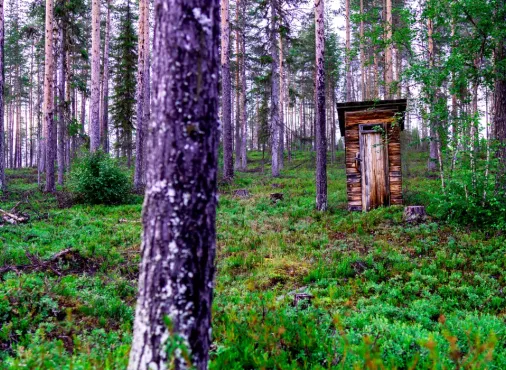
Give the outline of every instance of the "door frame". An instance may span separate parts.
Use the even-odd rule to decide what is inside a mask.
[[[388,136],[387,132],[389,124],[381,122],[373,123],[367,123],[359,124],[359,148],[361,168],[360,167],[362,194],[362,211],[366,212],[373,208],[367,209],[366,199],[365,195],[366,189],[365,178],[364,174],[366,167],[366,163],[363,152],[364,150],[363,135],[377,133],[381,134],[384,159],[385,180],[386,192],[386,201],[383,206],[390,206],[390,189],[389,168],[388,145]],[[381,127],[382,131],[378,132],[377,127]]]

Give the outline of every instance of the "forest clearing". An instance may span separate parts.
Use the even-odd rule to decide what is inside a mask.
[[[506,369],[506,0],[0,0],[0,369],[71,369],[187,370],[228,369]]]

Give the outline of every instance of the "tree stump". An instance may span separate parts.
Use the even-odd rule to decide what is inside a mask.
[[[424,206],[407,206],[404,210],[404,214],[403,216],[405,221],[409,223],[420,223],[426,221],[427,217],[426,211]]]
[[[248,190],[244,189],[238,189],[234,191],[234,196],[243,199],[248,199],[250,196],[250,194]]]
[[[271,193],[270,196],[271,201],[274,203],[278,202],[279,201],[283,200],[283,193]]]

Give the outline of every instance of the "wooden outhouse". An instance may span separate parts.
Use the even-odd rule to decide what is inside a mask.
[[[376,207],[402,204],[401,144],[400,139],[400,132],[404,127],[404,114],[407,102],[405,99],[395,100],[357,102],[337,103],[338,116],[341,134],[345,141],[348,209],[355,211],[368,211]]]

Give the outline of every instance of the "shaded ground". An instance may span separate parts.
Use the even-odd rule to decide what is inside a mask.
[[[268,166],[262,171],[261,153],[253,153],[250,168],[255,171],[239,174],[232,185],[221,184],[218,214],[218,261],[213,328],[214,341],[211,369],[232,368],[375,368],[381,362],[385,368],[506,368],[505,282],[506,242],[505,237],[490,231],[477,231],[449,225],[431,219],[420,225],[409,225],[402,222],[402,207],[375,210],[367,214],[346,212],[345,178],[341,152],[339,162],[329,167],[329,211],[322,214],[314,211],[314,156],[297,152],[279,179],[270,179]],[[0,329],[0,368],[51,369],[126,368],[135,300],[140,230],[141,197],[132,204],[113,207],[76,205],[59,210],[55,197],[39,193],[33,170],[8,172],[10,188],[3,196],[0,208],[8,210],[23,200],[19,210],[31,214],[27,224],[1,226],[0,231]],[[431,189],[437,190],[436,180],[427,179],[423,170],[425,159],[416,153],[404,167],[406,203],[430,202]],[[300,293],[313,297],[310,302],[293,304]],[[273,202],[270,193],[281,193],[283,199]],[[237,189],[246,189],[247,196],[236,196]],[[62,257],[53,257],[66,250]]]

